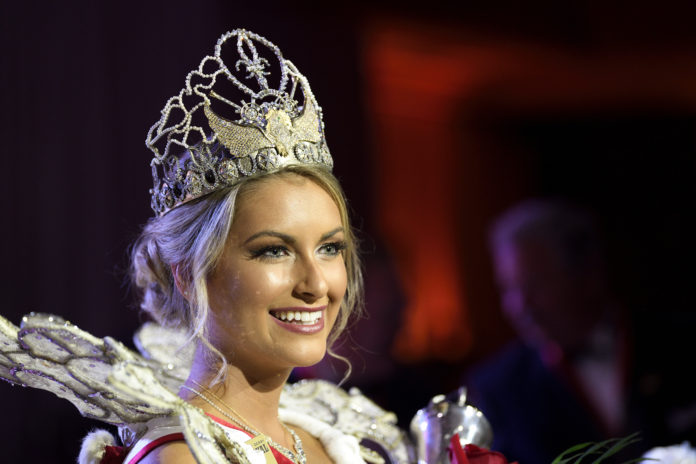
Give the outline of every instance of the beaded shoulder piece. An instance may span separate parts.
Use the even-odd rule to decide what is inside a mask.
[[[176,363],[163,363],[134,352],[110,337],[99,339],[57,316],[33,313],[24,317],[20,328],[0,316],[0,378],[14,384],[46,390],[71,402],[84,416],[129,430],[132,423],[136,426],[160,416],[178,416],[186,441],[199,464],[213,464],[224,462],[244,464],[248,462],[240,445],[230,441],[221,429],[201,410],[183,401],[174,393],[187,375],[186,361],[180,360]]]
[[[280,407],[285,409],[310,415],[346,434],[356,437],[360,442],[364,459],[369,462],[382,462],[400,464],[416,462],[415,451],[409,437],[397,425],[397,418],[394,413],[386,411],[364,395],[359,389],[354,387],[347,391],[327,381],[313,379],[300,381],[286,386],[281,396]]]
[[[167,102],[158,120],[147,133],[146,145],[154,154],[151,164],[153,179],[151,206],[158,216],[179,205],[235,183],[240,179],[260,173],[270,172],[292,164],[319,164],[331,170],[333,162],[325,141],[322,113],[306,79],[289,60],[285,59],[278,47],[263,37],[240,28],[220,36],[213,55],[204,57],[199,66],[187,75],[184,88]]]

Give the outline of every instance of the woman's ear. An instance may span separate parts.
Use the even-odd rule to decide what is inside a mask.
[[[186,300],[190,302],[190,296],[188,288],[188,285],[184,284],[184,276],[183,269],[181,265],[177,263],[171,265],[171,270],[177,289]]]

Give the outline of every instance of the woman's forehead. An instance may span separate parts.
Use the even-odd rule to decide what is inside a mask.
[[[342,224],[340,211],[335,201],[322,187],[312,180],[295,174],[289,174],[281,176],[271,176],[255,182],[239,194],[237,201],[232,229],[283,228],[289,228],[302,226],[333,229]]]

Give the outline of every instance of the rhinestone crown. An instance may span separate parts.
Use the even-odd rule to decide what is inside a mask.
[[[218,39],[214,55],[204,57],[199,66],[187,75],[184,88],[175,96],[169,99],[161,112],[161,118],[150,129],[145,143],[154,154],[151,164],[154,187],[150,190],[152,210],[159,216],[184,203],[235,183],[240,179],[257,173],[273,171],[292,164],[320,164],[332,169],[333,161],[326,144],[321,111],[306,79],[272,42],[242,28],[224,34]],[[236,59],[232,70],[222,59],[223,45],[236,39]],[[229,94],[241,92],[243,98],[236,104]],[[270,59],[279,61],[277,72],[272,73]],[[262,44],[268,58],[262,56],[255,47]],[[302,93],[301,103],[295,96],[298,84]],[[254,82],[255,91],[241,80]],[[229,118],[222,115],[225,111],[237,115]],[[278,81],[277,86],[268,82],[274,78]]]

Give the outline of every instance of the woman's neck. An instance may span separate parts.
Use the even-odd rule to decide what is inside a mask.
[[[186,388],[181,389],[180,396],[206,412],[231,422],[238,421],[257,432],[262,433],[281,443],[288,443],[287,435],[278,418],[278,410],[281,392],[292,370],[275,371],[259,369],[243,369],[233,364],[227,366],[226,375],[222,382],[210,387],[210,384],[217,374],[217,369],[210,367],[209,356],[206,355],[205,350],[199,347],[196,351],[189,377],[184,385],[198,392],[197,394]]]

